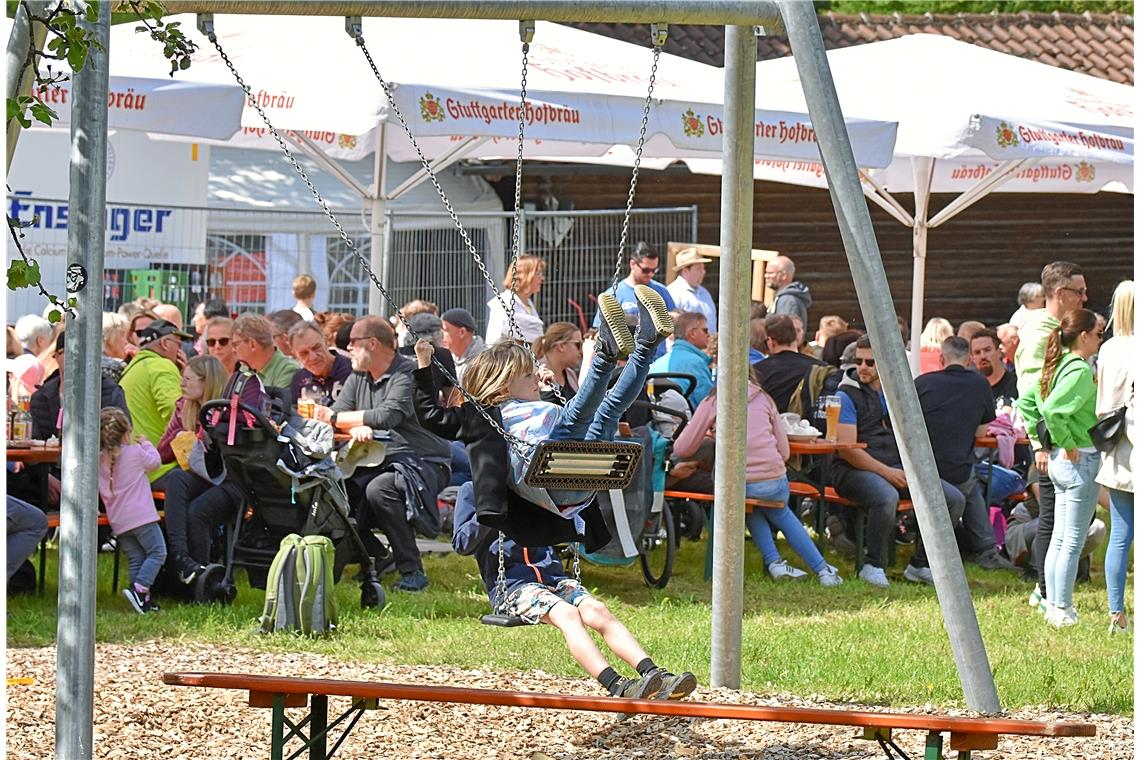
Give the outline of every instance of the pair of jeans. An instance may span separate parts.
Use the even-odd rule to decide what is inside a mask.
[[[48,527],[46,514],[39,507],[12,496],[7,496],[6,562],[7,580],[11,579],[16,570],[30,557],[34,554]]]
[[[154,522],[130,530],[118,535],[118,545],[126,555],[130,582],[144,590],[149,590],[166,560],[167,548],[159,523]]]
[[[595,353],[585,377],[577,392],[568,402],[549,437],[553,440],[613,441],[621,418],[644,387],[654,355],[654,347],[638,341],[634,352],[611,390],[608,386],[616,365],[615,361],[599,352]],[[593,492],[551,489],[547,492],[556,505],[580,505],[592,498]]]
[[[962,532],[966,549],[974,555],[979,556],[997,549],[994,532],[985,498],[986,485],[972,473],[970,478],[963,483],[954,486],[961,493],[965,501],[961,519]]]
[[[854,502],[866,511],[865,542],[866,546],[865,563],[881,569],[886,567],[889,544],[893,540],[900,494],[899,490],[880,475],[869,471],[852,469],[846,471],[835,485],[836,491],[842,496]],[[960,518],[964,507],[964,497],[958,489],[945,481],[941,481],[944,494],[953,522]],[[926,567],[925,549],[921,546],[921,535],[912,562],[916,567]]]
[[[952,485],[945,481],[940,481],[941,483],[952,526],[957,524],[962,519],[966,506],[967,496],[957,487]],[[929,568],[929,562],[920,530],[918,533],[915,551],[910,562],[911,566],[918,568]],[[964,485],[969,485],[973,482],[975,492],[979,492],[977,498],[979,503],[984,503],[984,497],[977,481],[971,477]],[[990,528],[990,536],[991,546],[993,545],[992,528]]]
[[[1109,612],[1113,614],[1124,612],[1124,592],[1128,561],[1134,535],[1134,494],[1131,492],[1109,488],[1111,530],[1105,557],[1105,571]]]
[[[746,483],[746,497],[783,502],[784,506],[780,509],[757,507],[746,515],[746,523],[755,545],[762,555],[765,567],[781,560],[773,535],[773,528],[783,533],[790,546],[803,560],[813,572],[818,573],[825,569],[827,563],[813,542],[799,519],[788,506],[789,496],[789,482],[786,476],[772,480]]]
[[[1079,451],[1077,463],[1070,462],[1064,449],[1056,448],[1051,453],[1048,467],[1055,494],[1052,535],[1045,558],[1044,567],[1048,601],[1059,607],[1071,607],[1081,548],[1083,547],[1096,506],[1099,487],[1095,480],[1100,464],[1100,454],[1096,451]]]

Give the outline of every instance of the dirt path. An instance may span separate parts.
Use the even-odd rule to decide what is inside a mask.
[[[335,662],[321,655],[259,652],[154,641],[128,645],[98,645],[96,655],[95,754],[96,758],[247,759],[268,757],[269,711],[245,707],[244,694],[163,686],[162,672],[203,670],[502,688],[598,695],[600,687],[586,679],[561,679],[538,671],[516,675],[486,671]],[[855,729],[640,716],[623,721],[616,715],[457,705],[385,703],[386,708],[365,715],[336,756],[345,760],[384,758],[557,758],[763,758],[767,760],[857,760],[883,757],[876,743],[858,740]],[[35,683],[8,687],[6,746],[8,759],[40,759],[54,757],[54,649],[8,649],[7,677],[32,677]],[[1065,714],[1044,709],[1019,711],[1011,716],[1029,719],[1081,719],[1097,723],[1099,736],[1089,739],[1003,739],[998,750],[974,753],[975,758],[1057,758],[1116,760],[1133,757],[1133,721],[1117,716]],[[700,700],[827,707],[826,702],[739,693],[721,689],[700,689],[694,696]],[[922,735],[912,731],[897,733],[896,742],[913,758],[922,757]],[[334,715],[348,703],[334,697],[329,708]]]

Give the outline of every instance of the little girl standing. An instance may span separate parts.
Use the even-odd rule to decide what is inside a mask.
[[[141,614],[160,609],[151,598],[150,589],[166,560],[167,552],[151,490],[146,474],[158,468],[161,462],[158,452],[150,441],[140,435],[132,435],[131,423],[123,411],[114,407],[104,407],[100,417],[100,450],[99,491],[112,528],[128,558],[129,585],[122,592],[135,611]]]

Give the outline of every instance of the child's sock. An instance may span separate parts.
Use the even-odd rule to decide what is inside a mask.
[[[635,667],[640,676],[644,676],[651,671],[659,667],[648,656]]]
[[[149,587],[143,586],[136,582],[132,584],[139,596],[145,599],[149,594]]]
[[[597,677],[597,679],[602,686],[608,691],[612,693],[612,687],[620,678],[619,674],[611,667],[607,666]]]

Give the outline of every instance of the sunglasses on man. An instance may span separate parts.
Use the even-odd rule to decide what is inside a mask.
[[[225,347],[229,345],[231,339],[227,337],[223,337],[219,338],[208,338],[204,341],[208,347]]]

